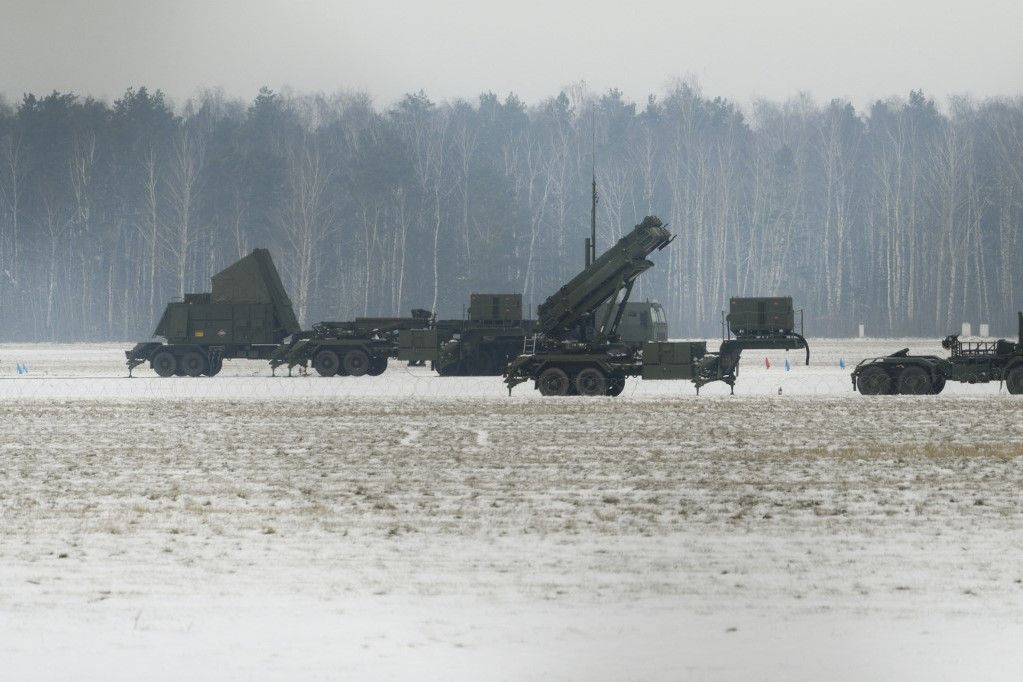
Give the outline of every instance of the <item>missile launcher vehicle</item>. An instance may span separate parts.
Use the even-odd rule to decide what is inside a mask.
[[[429,362],[433,369],[443,376],[499,376],[507,365],[521,353],[525,339],[537,333],[537,320],[524,316],[521,294],[472,293],[467,313],[462,319],[437,320],[427,329],[403,329],[400,334],[398,359],[413,362]],[[620,341],[637,348],[647,341],[667,341],[667,323],[663,308],[658,302],[626,302],[619,328]],[[592,336],[592,323],[588,333]],[[618,310],[612,309],[611,316]]]
[[[516,385],[531,380],[542,395],[618,396],[623,390],[626,378],[638,376],[646,380],[690,380],[698,389],[709,382],[724,381],[734,390],[741,353],[743,349],[807,347],[807,363],[810,352],[803,336],[796,332],[790,298],[762,299],[733,298],[730,316],[731,334],[722,343],[718,353],[708,352],[705,342],[647,341],[639,347],[623,343],[618,329],[636,279],[654,265],[646,256],[669,245],[675,239],[656,216],[648,216],[609,250],[586,265],[585,269],[539,306],[538,333],[526,339],[522,353],[505,368],[504,377],[510,393]]]

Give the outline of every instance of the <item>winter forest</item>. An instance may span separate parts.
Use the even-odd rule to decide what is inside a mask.
[[[672,337],[716,337],[730,295],[791,295],[805,312],[807,336],[850,336],[864,323],[869,335],[941,335],[958,330],[961,321],[989,322],[995,334],[1015,335],[1015,312],[1023,308],[1023,99],[932,101],[919,91],[857,111],[848,102],[817,103],[807,97],[741,107],[682,82],[638,105],[616,90],[596,95],[580,84],[536,105],[486,92],[475,101],[432,102],[426,93],[409,94],[381,112],[366,94],[309,95],[262,90],[248,103],[209,90],[175,109],[159,90],[129,89],[113,104],[65,92],[0,102],[0,341],[126,341],[148,339],[167,302],[188,292],[209,291],[209,277],[256,247],[270,248],[303,327],[320,320],[409,314],[411,308],[429,308],[442,317],[460,317],[471,292],[521,292],[532,310],[582,268],[590,221],[592,176],[598,186],[598,254],[649,213],[660,217],[678,237],[638,282],[632,298],[659,300],[667,311]]]

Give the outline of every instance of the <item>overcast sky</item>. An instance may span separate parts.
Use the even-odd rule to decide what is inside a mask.
[[[432,100],[471,99],[488,90],[502,98],[512,91],[530,106],[582,81],[596,94],[618,87],[627,101],[644,103],[648,94],[661,95],[672,81],[683,77],[699,84],[705,95],[725,97],[743,105],[761,96],[778,102],[805,91],[821,102],[844,97],[861,110],[873,101],[919,89],[942,103],[948,95],[968,93],[978,98],[1023,95],[1023,0],[674,0],[287,0],[0,0],[0,91],[12,105],[25,93],[71,92],[113,101],[130,86],[161,89],[178,105],[204,87],[222,87],[228,96],[251,101],[262,85],[304,93],[355,90],[369,92],[378,108],[385,108],[405,94],[423,89]]]

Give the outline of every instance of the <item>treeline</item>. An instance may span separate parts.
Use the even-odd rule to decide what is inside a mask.
[[[840,100],[822,106],[806,98],[757,104],[748,112],[683,83],[637,107],[615,90],[601,96],[578,89],[529,107],[514,95],[435,104],[423,93],[411,94],[382,112],[364,94],[294,95],[263,90],[248,104],[208,92],[174,112],[160,91],[132,88],[112,104],[72,94],[26,95],[19,104],[0,106],[0,341],[128,340],[147,337],[170,298],[208,289],[210,276],[256,247],[270,247],[302,323],[367,315],[405,315],[413,308],[430,308],[445,317],[459,317],[472,292],[521,292],[532,308],[581,269],[589,230],[592,174],[598,182],[598,253],[650,213],[660,216],[678,236],[637,284],[633,297],[663,302],[675,337],[713,337],[720,332],[720,312],[731,295],[792,295],[805,311],[808,335],[853,335],[862,322],[870,335],[937,335],[958,328],[960,321],[989,322],[999,333],[1014,333],[1015,310],[1023,309],[1020,264],[1023,260],[1023,100],[950,101],[944,114],[923,93],[876,103],[865,113]]]

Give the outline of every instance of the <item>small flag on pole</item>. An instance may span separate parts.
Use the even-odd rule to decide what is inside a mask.
[[[769,358],[765,357],[765,365],[766,369],[770,369],[770,363]]]
[[[788,359],[786,359],[785,362],[785,367],[786,371],[790,371],[790,364]]]
[[[840,359],[840,367],[841,369],[845,369],[845,366],[844,359]]]

